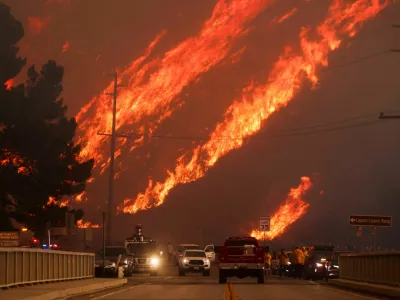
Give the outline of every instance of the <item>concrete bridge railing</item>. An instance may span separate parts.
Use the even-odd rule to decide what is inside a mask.
[[[94,277],[95,253],[89,253],[71,252],[51,250],[45,250],[33,248],[11,248],[5,247],[0,249],[0,288],[8,287],[18,285],[58,281],[64,280],[81,279]]]
[[[400,251],[394,252],[382,252],[360,253],[348,253],[340,255],[339,262],[340,278],[344,279],[360,281],[377,284],[381,284],[395,286],[400,286]]]

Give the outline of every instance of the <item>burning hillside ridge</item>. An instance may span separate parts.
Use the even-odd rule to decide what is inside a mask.
[[[135,125],[136,133],[142,135],[151,135],[161,121],[170,116],[179,103],[178,95],[191,83],[198,79],[200,75],[208,71],[230,55],[235,42],[248,32],[247,24],[276,0],[248,0],[234,1],[218,0],[211,17],[204,23],[199,35],[188,38],[164,54],[161,58],[157,58],[145,63],[163,33],[151,43],[143,56],[133,62],[120,76],[120,81],[128,84],[127,88],[121,89],[118,99],[117,114],[117,130],[126,125]],[[81,142],[84,146],[81,153],[83,159],[94,157],[97,165],[103,170],[108,164],[108,153],[104,151],[104,143],[109,140],[107,136],[98,135],[98,132],[110,133],[111,127],[112,114],[109,104],[109,96],[102,95],[93,98],[88,105],[84,106],[77,117],[81,130]],[[144,119],[149,116],[153,116],[155,121],[151,124]],[[112,83],[105,92],[112,92]],[[138,136],[138,143],[142,142]],[[120,149],[124,142],[120,142]]]
[[[244,144],[245,139],[259,132],[266,120],[274,113],[287,106],[290,101],[294,99],[306,77],[314,85],[318,82],[317,69],[328,66],[328,55],[340,47],[345,37],[354,37],[365,22],[373,18],[388,5],[390,1],[368,0],[358,0],[350,2],[336,0],[331,3],[327,17],[315,30],[319,39],[313,40],[309,39],[310,28],[301,28],[299,37],[301,53],[295,53],[290,46],[286,46],[266,81],[256,86],[251,85],[241,99],[235,100],[226,112],[222,121],[217,124],[208,141],[192,150],[187,152],[177,159],[175,169],[167,172],[166,180],[162,182],[155,182],[150,179],[147,187],[143,193],[139,193],[135,198],[127,198],[119,207],[120,211],[133,214],[140,210],[144,210],[162,205],[171,190],[178,185],[195,181],[205,176],[210,169],[223,157],[232,151],[241,148]]]
[[[285,203],[281,205],[277,211],[272,215],[270,222],[270,231],[266,232],[262,232],[257,229],[251,231],[250,235],[259,239],[273,240],[275,238],[281,235],[288,229],[290,225],[294,223],[306,213],[309,206],[309,204],[303,200],[304,194],[314,186],[309,177],[303,176],[305,177],[301,177],[301,183],[295,188],[291,188],[287,196]]]

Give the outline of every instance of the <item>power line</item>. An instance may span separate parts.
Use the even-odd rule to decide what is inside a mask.
[[[379,123],[377,117],[381,112],[375,112],[350,118],[307,126],[285,130],[279,131],[272,133],[267,137],[275,138],[280,137],[286,137],[300,135],[307,135],[326,132],[337,131],[373,125]],[[151,138],[174,140],[206,141],[210,139],[210,137],[190,136],[156,135],[152,135]],[[216,140],[222,141],[227,140],[239,140],[248,138],[251,136],[246,136],[244,137],[224,137],[213,139]],[[140,134],[131,133],[133,134],[128,134],[118,135],[118,137],[125,138],[132,138],[130,137],[140,138],[144,136]],[[344,124],[365,119],[372,117],[376,119],[354,124],[350,124],[344,125]],[[392,113],[400,111],[400,109],[396,110],[391,110],[386,112]],[[331,125],[337,125],[339,126],[327,127]],[[108,134],[99,133],[97,134],[104,135]],[[316,129],[318,130],[311,130]]]
[[[339,126],[330,128],[326,128],[319,130],[300,132],[291,133],[283,134],[279,134],[268,136],[271,138],[289,137],[294,136],[300,136],[309,135],[327,132],[339,131],[356,128],[374,125],[379,124],[379,120],[374,120],[372,121],[355,124],[343,126]]]
[[[311,129],[328,126],[329,125],[334,125],[346,123],[354,121],[356,121],[372,117],[375,117],[381,113],[381,111],[367,114],[354,117],[340,120],[336,121],[328,122],[312,125],[302,127],[279,131],[279,132],[283,133],[286,132],[301,131]],[[387,113],[391,113],[400,112],[400,108],[396,110],[391,110],[385,112]]]

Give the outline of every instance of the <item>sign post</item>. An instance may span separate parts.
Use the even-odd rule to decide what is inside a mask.
[[[359,226],[358,225],[356,233],[357,237],[362,237],[362,228],[363,227]]]
[[[383,227],[391,227],[392,225],[392,217],[390,216],[386,216],[356,215],[350,215],[349,217],[349,221],[350,225],[355,226],[364,226]]]
[[[265,232],[269,232],[270,230],[270,216],[266,216],[264,217],[260,217],[260,227],[259,229],[262,233],[263,241],[265,241]]]
[[[268,216],[266,217],[260,217],[260,231],[265,232],[271,231],[270,230],[270,217]]]
[[[373,250],[375,253],[376,249],[376,234],[377,228],[375,227],[372,228],[373,244]]]
[[[368,226],[372,227],[373,247],[373,251],[376,251],[376,235],[377,227],[391,227],[392,225],[392,217],[390,216],[367,215],[349,215],[349,224],[353,226],[357,226],[357,236],[361,238],[362,232],[362,226]]]

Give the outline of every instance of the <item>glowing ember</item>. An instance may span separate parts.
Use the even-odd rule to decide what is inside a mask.
[[[315,42],[307,39],[308,29],[302,28],[300,35],[300,43],[303,55],[294,55],[290,47],[286,47],[284,53],[276,63],[266,83],[257,87],[250,87],[241,101],[235,101],[226,112],[224,121],[220,122],[210,136],[208,142],[194,149],[192,153],[187,153],[178,158],[174,172],[168,171],[168,176],[165,182],[154,182],[150,180],[147,188],[143,194],[139,194],[136,199],[126,199],[119,209],[126,213],[134,213],[139,210],[143,210],[162,204],[172,188],[180,184],[192,182],[204,176],[208,170],[221,158],[233,150],[242,147],[244,139],[258,132],[261,128],[264,121],[275,112],[284,107],[291,101],[300,87],[304,74],[315,85],[318,80],[315,69],[320,66],[327,66],[327,57],[329,53],[337,49],[341,44],[340,35],[353,36],[365,21],[374,17],[387,6],[388,2],[382,4],[378,1],[358,0],[346,5],[343,1],[337,0],[330,7],[328,17],[317,29],[317,33],[321,38]],[[251,95],[247,96],[250,91]]]
[[[101,226],[97,224],[92,224],[92,223],[88,221],[84,222],[83,220],[78,220],[76,226],[79,228],[100,228]]]
[[[65,207],[69,205],[69,200],[65,200],[65,201],[60,202],[59,206],[61,207]]]
[[[61,207],[67,207],[69,205],[69,201],[68,199],[63,201],[57,201],[55,197],[51,196],[50,196],[46,204],[47,206],[51,205],[55,205]]]
[[[55,198],[51,196],[50,196],[47,203],[48,207],[50,205],[54,205],[52,204],[57,205],[58,204]]]
[[[87,200],[87,196],[85,191],[83,191],[83,192],[77,195],[75,199],[75,200],[77,203],[86,202]]]
[[[17,168],[17,173],[23,175],[29,175],[29,173],[33,171],[33,165],[26,160],[25,160],[20,156],[6,149],[1,149],[0,154],[0,165],[7,166],[11,166]]]
[[[309,204],[302,199],[305,193],[312,187],[312,183],[309,177],[302,177],[300,185],[296,188],[291,188],[291,189],[284,204],[277,210],[271,218],[270,225],[270,231],[266,232],[261,232],[258,230],[253,230],[250,235],[259,239],[264,239],[271,240],[283,234],[287,230],[289,226],[295,222],[304,215],[307,211]]]
[[[236,39],[247,33],[246,24],[253,19],[275,0],[251,0],[231,1],[219,0],[215,7],[211,18],[205,22],[201,31],[198,36],[188,38],[169,51],[160,59],[156,59],[142,65],[143,61],[147,57],[158,40],[152,43],[144,56],[135,62],[121,74],[121,82],[128,82],[128,87],[120,90],[120,94],[118,98],[117,119],[117,128],[131,124],[137,124],[139,128],[145,121],[145,116],[157,116],[158,120],[147,129],[154,129],[160,121],[169,116],[177,104],[177,95],[189,84],[197,79],[199,75],[207,71],[221,61],[229,54]],[[83,108],[77,117],[78,121],[84,119],[80,126],[83,135],[81,141],[84,146],[81,153],[82,158],[95,158],[96,163],[104,162],[107,166],[107,160],[102,153],[101,145],[110,137],[98,135],[98,131],[110,133],[112,115],[110,107],[110,96],[103,95],[93,98],[90,104]],[[106,92],[113,92],[111,83]],[[93,109],[88,116],[89,109]]]
[[[62,45],[62,52],[64,52],[68,51],[68,50],[70,46],[70,43],[71,42],[67,41]]]
[[[12,88],[14,83],[14,79],[8,79],[10,80],[6,81],[4,85],[5,85],[7,91],[8,90],[10,91]]]

